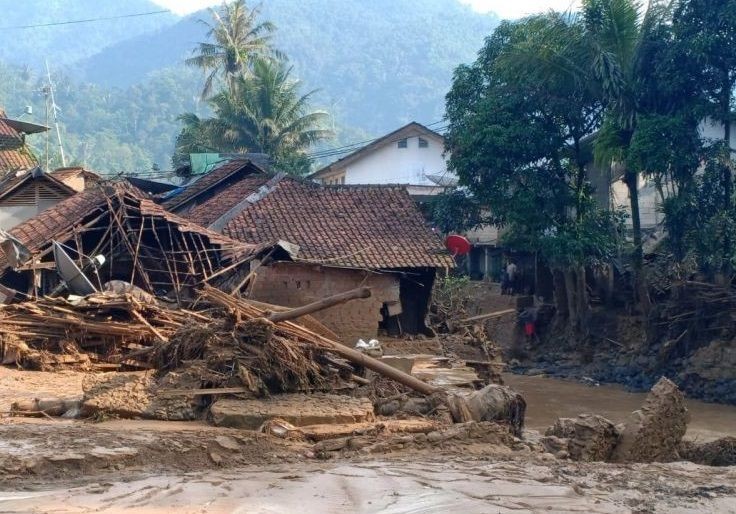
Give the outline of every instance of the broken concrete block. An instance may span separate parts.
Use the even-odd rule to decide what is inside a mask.
[[[256,430],[269,419],[278,418],[298,427],[308,425],[354,423],[374,420],[373,404],[366,398],[356,398],[345,396],[325,394],[284,394],[265,399],[220,399],[213,404],[210,411],[214,425],[252,430]]]
[[[625,424],[619,443],[613,454],[613,460],[617,462],[642,462],[665,461],[677,458],[677,450],[686,431],[689,420],[689,414],[685,404],[683,394],[675,384],[663,376],[651,390],[641,409],[633,412]]]
[[[495,384],[491,384],[481,389],[473,392],[467,398],[467,406],[474,421],[484,421],[507,422],[510,426],[512,433],[518,437],[522,435],[526,406],[526,402],[522,396],[511,388]]]
[[[600,415],[581,414],[575,418],[559,418],[552,427],[548,428],[544,434],[549,437],[542,441],[546,448],[552,453],[562,450],[567,451],[572,460],[581,461],[605,461],[609,460],[619,439],[619,432],[613,423]],[[547,440],[553,436],[555,440]],[[560,444],[563,440],[567,444]]]
[[[81,415],[85,417],[102,414],[118,416],[124,418],[138,418],[168,420],[192,420],[198,417],[197,409],[194,397],[190,396],[168,396],[160,393],[153,375],[147,372],[113,372],[90,375],[86,376],[83,382],[84,396],[80,407]]]

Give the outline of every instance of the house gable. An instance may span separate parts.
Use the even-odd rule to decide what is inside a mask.
[[[448,172],[444,155],[444,140],[443,136],[418,123],[413,122],[374,141],[311,175],[310,178],[324,185],[359,184],[403,184],[432,185],[437,176],[442,177]]]

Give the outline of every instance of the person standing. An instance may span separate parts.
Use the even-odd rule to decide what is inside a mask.
[[[508,277],[508,287],[510,294],[515,294],[515,289],[517,277],[517,266],[513,261],[509,260],[506,269],[506,273]]]

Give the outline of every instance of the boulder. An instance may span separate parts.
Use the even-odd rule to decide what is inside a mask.
[[[484,421],[505,422],[509,424],[512,433],[517,437],[521,437],[524,425],[526,402],[520,394],[508,387],[495,384],[491,384],[470,394],[465,401],[472,420],[479,422]]]
[[[615,462],[643,462],[666,461],[678,458],[678,448],[686,431],[689,420],[689,414],[685,404],[683,394],[673,382],[663,376],[651,390],[641,409],[633,412],[627,421],[621,435],[620,441],[614,452],[612,457]]]
[[[695,463],[711,466],[736,466],[736,437],[726,437],[703,443],[696,443],[691,441],[683,442],[679,450],[680,457]]]
[[[614,424],[606,418],[598,415],[583,414],[573,418],[559,418],[552,427],[548,428],[545,433],[546,437],[542,441],[549,452],[554,453],[563,450],[569,454],[570,459],[578,461],[605,461],[609,460],[619,439],[619,432]]]

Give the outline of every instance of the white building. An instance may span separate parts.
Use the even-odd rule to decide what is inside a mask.
[[[442,135],[416,122],[412,122],[382,137],[317,171],[309,177],[325,185],[352,184],[406,184],[413,195],[430,195],[439,194],[446,186],[455,185],[457,178],[447,170],[447,160],[444,154],[444,139]]]
[[[381,137],[312,174],[310,178],[324,185],[389,184],[403,184],[414,199],[421,204],[450,187],[457,185],[457,177],[447,169],[447,156],[444,150],[444,136],[419,123],[413,122]],[[466,261],[468,271],[475,276],[500,273],[501,255],[495,249],[498,238],[498,230],[494,227],[485,227],[465,234],[474,247]]]

